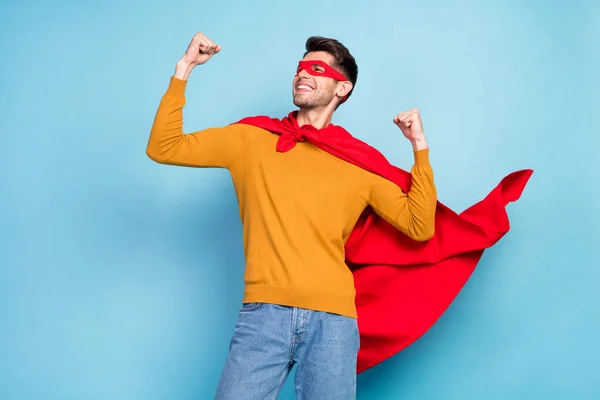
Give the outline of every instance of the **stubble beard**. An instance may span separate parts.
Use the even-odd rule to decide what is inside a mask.
[[[334,96],[334,91],[332,90],[328,91],[324,90],[317,90],[315,94],[309,97],[304,95],[304,93],[299,93],[294,96],[293,101],[296,106],[302,109],[313,109],[326,106],[331,102]]]

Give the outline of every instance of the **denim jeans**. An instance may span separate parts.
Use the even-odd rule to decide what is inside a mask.
[[[357,319],[329,313],[263,303],[246,303],[241,307],[225,365],[220,378],[216,395],[216,400],[266,400],[276,399],[294,365],[296,365],[295,385],[296,399],[301,400],[325,399],[330,400],[351,400],[356,398],[356,365],[359,342]]]

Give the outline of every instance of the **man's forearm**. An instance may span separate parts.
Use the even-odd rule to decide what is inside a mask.
[[[430,239],[434,235],[435,229],[435,214],[437,206],[437,196],[433,170],[429,161],[429,151],[426,147],[420,150],[416,148],[420,143],[413,143],[415,163],[411,169],[412,180],[411,187],[407,195],[409,205],[407,211],[411,229],[409,236],[418,241],[422,241]]]
[[[181,60],[177,62],[175,70],[174,77],[184,81],[187,81],[193,69],[194,69],[195,65],[192,64],[183,60]]]
[[[423,150],[428,148],[428,145],[426,140],[424,136],[421,136],[423,137],[412,139],[410,140],[414,151],[416,151]]]

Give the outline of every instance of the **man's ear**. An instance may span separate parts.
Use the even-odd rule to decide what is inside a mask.
[[[341,97],[346,97],[353,87],[353,84],[349,81],[343,81],[338,87],[336,94]]]

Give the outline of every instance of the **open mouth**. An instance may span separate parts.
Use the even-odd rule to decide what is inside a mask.
[[[315,90],[313,87],[304,83],[301,83],[296,86],[296,90],[299,92],[311,92]]]

